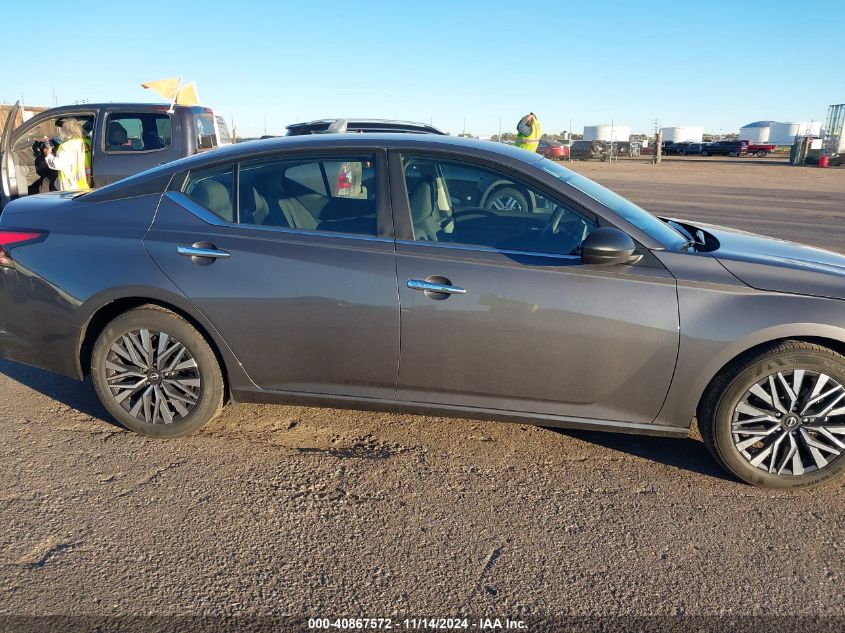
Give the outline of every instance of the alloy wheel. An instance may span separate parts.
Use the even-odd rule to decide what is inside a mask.
[[[105,361],[105,376],[108,389],[115,402],[135,418],[148,424],[169,424],[188,415],[198,403],[201,393],[201,382],[198,364],[184,344],[164,332],[147,329],[129,331],[112,343]]]
[[[801,369],[777,371],[760,380],[747,390],[733,410],[731,434],[735,448],[752,466],[771,474],[793,476],[799,476],[826,468],[845,451],[845,387],[826,373]]]

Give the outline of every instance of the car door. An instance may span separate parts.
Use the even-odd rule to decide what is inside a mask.
[[[177,114],[162,110],[127,109],[107,110],[102,113],[94,146],[93,161],[93,186],[100,187],[129,176],[177,159],[185,155],[183,147],[185,143]]]
[[[585,236],[604,221],[573,202],[534,187],[498,168],[433,156],[413,154],[391,157],[391,182],[400,181],[393,201],[397,234],[397,264],[402,322],[398,397],[404,401],[481,409],[549,414],[571,418],[649,423],[656,417],[669,387],[677,355],[679,329],[675,279],[643,248],[641,261],[633,265],[603,266],[582,264],[578,249]],[[473,169],[479,183],[510,180],[510,187],[539,202],[530,211],[490,208],[456,207],[443,203],[453,198],[436,193],[449,187],[448,174],[456,165],[464,176]]]
[[[16,197],[54,191],[58,188],[58,172],[49,168],[44,160],[42,149],[47,138],[52,145],[54,154],[64,138],[63,122],[73,119],[79,122],[86,136],[93,133],[96,116],[95,111],[87,108],[81,110],[62,108],[45,111],[33,117],[13,131],[8,126],[14,119],[10,118],[4,131],[2,148],[3,198],[7,201]]]
[[[20,102],[16,102],[10,110],[0,138],[0,210],[13,199],[18,195],[17,181],[14,163],[11,152],[12,138],[12,134],[15,127],[15,123],[20,110]]]
[[[198,307],[225,339],[255,384],[262,389],[394,400],[396,387],[399,337],[399,321],[395,259],[384,158],[361,152],[287,158],[280,156],[192,171],[175,190],[165,193],[144,244],[160,267]],[[346,173],[360,174],[355,186],[344,187]]]

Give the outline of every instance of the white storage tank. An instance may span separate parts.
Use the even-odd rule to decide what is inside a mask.
[[[604,125],[585,126],[583,132],[583,139],[587,141],[591,141],[595,140],[600,141],[611,142],[628,141],[630,136],[630,127],[625,125],[603,124]]]
[[[765,144],[769,143],[771,127],[774,121],[757,121],[743,126],[739,131],[739,140],[746,140],[753,144]]]
[[[686,142],[701,143],[703,136],[703,127],[699,126],[680,126],[676,127],[665,127],[661,128],[663,141],[680,142]]]
[[[775,145],[792,145],[796,136],[820,136],[821,126],[821,122],[773,122],[771,128],[768,142]]]

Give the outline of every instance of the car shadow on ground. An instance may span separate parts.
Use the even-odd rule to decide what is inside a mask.
[[[90,377],[83,382],[36,368],[6,360],[0,360],[0,373],[48,397],[86,414],[112,425],[117,425],[99,401],[93,388]]]
[[[680,438],[634,435],[630,434],[589,431],[549,429],[583,441],[654,462],[727,481],[735,481],[715,460],[701,441],[692,437]]]
[[[701,441],[691,438],[671,438],[588,431],[548,429],[583,441],[654,462],[729,481],[733,481],[711,456]],[[95,393],[89,377],[83,382],[11,361],[0,360],[0,373],[52,399],[113,426],[118,426],[100,403]]]

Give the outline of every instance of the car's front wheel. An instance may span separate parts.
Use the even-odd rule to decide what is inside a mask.
[[[119,315],[105,327],[97,339],[92,352],[91,367],[95,390],[106,409],[123,426],[140,434],[162,437],[173,437],[196,431],[219,414],[224,403],[224,383],[220,365],[213,351],[201,333],[177,314],[156,306],[144,306]]]
[[[799,488],[819,485],[842,473],[845,465],[845,357],[825,347],[801,341],[785,341],[732,364],[713,380],[698,412],[699,426],[704,442],[720,462],[739,478],[751,484],[780,488]]]

